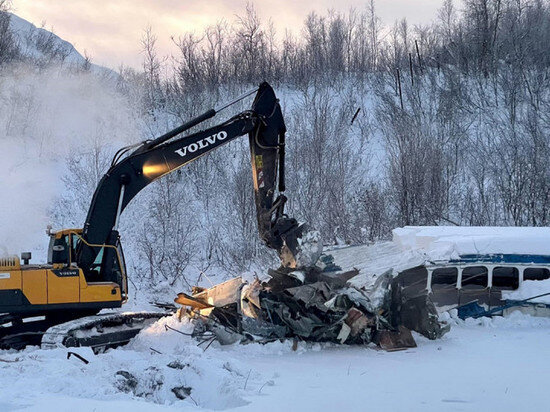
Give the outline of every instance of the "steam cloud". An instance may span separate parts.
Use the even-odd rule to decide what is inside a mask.
[[[51,211],[60,206],[55,202],[65,189],[61,177],[67,173],[66,164],[70,157],[74,160],[93,147],[106,143],[136,141],[138,136],[127,100],[115,90],[111,82],[88,73],[76,73],[63,69],[49,70],[38,73],[18,66],[0,74],[0,141],[2,157],[0,163],[0,255],[10,255],[29,250],[34,252],[33,261],[44,258],[47,241],[44,231],[47,224],[51,222]]]

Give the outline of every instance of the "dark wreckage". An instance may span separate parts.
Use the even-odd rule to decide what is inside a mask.
[[[386,350],[398,350],[417,346],[411,331],[417,332],[429,339],[437,339],[449,330],[449,326],[439,321],[437,311],[428,294],[423,293],[413,296],[403,293],[403,288],[395,279],[390,270],[373,279],[368,285],[359,286],[351,280],[359,275],[359,270],[343,271],[332,262],[330,254],[324,254],[318,264],[296,269],[282,267],[277,270],[269,270],[267,280],[257,278],[247,281],[240,277],[234,278],[208,289],[195,287],[191,295],[180,293],[174,302],[184,305],[179,315],[189,317],[195,325],[193,334],[204,341],[217,340],[222,344],[264,342],[282,339],[292,339],[296,341],[331,342],[342,344],[368,344],[373,343]]]

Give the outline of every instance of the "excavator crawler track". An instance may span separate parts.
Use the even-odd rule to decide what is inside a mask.
[[[48,318],[45,316],[23,316],[15,314],[0,314],[0,349],[15,349],[19,350],[24,348],[29,345],[40,345],[42,335],[46,330],[59,322]]]
[[[42,335],[41,344],[41,348],[76,347],[91,347],[95,353],[99,353],[107,349],[125,345],[143,329],[163,317],[171,315],[166,312],[139,312],[137,313],[120,313],[109,315],[98,315],[81,318],[51,327]]]
[[[88,316],[72,320],[67,319],[61,324],[59,318],[50,318],[46,316],[36,317],[23,317],[10,314],[0,315],[0,349],[13,349],[20,350],[30,345],[46,348],[67,347],[79,347],[83,346],[92,347],[96,353],[104,349],[116,347],[126,344],[142,330],[162,317],[169,316],[171,312],[139,312],[135,313],[119,313]]]

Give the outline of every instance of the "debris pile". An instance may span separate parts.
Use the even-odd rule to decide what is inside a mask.
[[[323,270],[317,266],[297,270],[285,268],[269,271],[269,280],[263,282],[258,279],[248,282],[238,277],[208,289],[194,287],[191,295],[180,293],[174,301],[188,308],[184,313],[193,319],[195,325],[193,336],[206,339],[213,338],[224,344],[255,342],[267,342],[279,339],[292,339],[316,342],[331,342],[343,344],[365,344],[374,343],[387,350],[403,349],[416,346],[411,329],[431,339],[441,337],[449,327],[440,323],[434,305],[426,294],[412,297],[404,297],[390,270],[377,277],[369,286],[359,287],[349,280],[359,275],[358,269],[345,272],[330,271],[330,262],[325,262]]]

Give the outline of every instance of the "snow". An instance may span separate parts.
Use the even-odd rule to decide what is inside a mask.
[[[400,246],[403,250],[421,250],[432,260],[446,260],[469,254],[515,254],[550,255],[550,228],[546,227],[476,227],[454,226],[408,226],[401,228],[393,229],[393,242]]]
[[[77,193],[69,193],[75,201],[68,208],[58,202],[60,194],[71,191],[62,180],[67,173],[68,162],[85,162],[86,156],[92,156],[95,150],[109,151],[136,140],[139,133],[135,120],[125,98],[96,76],[88,73],[76,73],[60,68],[43,69],[40,73],[22,66],[0,73],[0,123],[2,130],[0,140],[4,160],[0,166],[0,184],[3,199],[10,200],[0,202],[0,255],[17,255],[24,251],[33,251],[33,262],[45,262],[48,238],[45,234],[46,227],[54,218],[64,222],[64,227],[73,227],[71,215],[78,211],[80,202],[89,202],[89,197],[79,198]],[[77,227],[82,225],[83,218],[79,218]]]
[[[503,299],[516,300],[524,300],[529,298],[547,293],[550,293],[550,279],[537,281],[535,280],[527,280],[522,282],[517,290],[511,291],[503,291],[502,293]],[[545,296],[534,299],[531,299],[529,302],[550,304],[550,295]]]
[[[175,316],[163,318],[145,330],[126,347],[114,350],[95,356],[90,348],[72,348],[71,351],[76,352],[88,360],[88,365],[74,357],[67,359],[68,349],[47,349],[29,348],[21,352],[0,351],[0,381],[5,387],[10,386],[10,397],[6,399],[4,391],[0,398],[1,411],[28,406],[35,407],[48,403],[52,410],[58,410],[55,396],[118,402],[132,401],[140,404],[145,401],[152,405],[177,405],[178,409],[199,405],[209,409],[223,409],[245,405],[244,394],[257,388],[260,383],[257,379],[260,375],[240,360],[226,356],[224,351],[213,348],[204,351],[205,345],[197,346],[197,341],[186,335],[192,331],[192,325],[187,322],[180,322]],[[178,387],[192,387],[190,397],[182,401],[178,400],[172,390]],[[133,386],[123,374],[136,378]],[[165,328],[166,325],[181,332]],[[104,406],[111,409],[110,403]]]
[[[334,263],[344,272],[355,269],[359,270],[359,274],[350,280],[350,284],[357,287],[371,287],[377,277],[389,270],[392,270],[394,275],[406,269],[422,265],[426,262],[426,257],[420,250],[404,250],[393,242],[380,242],[370,245],[360,245],[326,250],[324,255],[331,255],[334,259]]]
[[[38,38],[46,39],[50,39],[53,46],[59,50],[65,57],[64,62],[70,66],[81,67],[86,63],[86,59],[77,51],[73,44],[60,38],[52,32],[43,28],[39,28],[28,21],[10,12],[10,28],[17,39],[24,55],[34,59],[51,58],[45,55],[43,51],[39,50],[34,40]],[[90,70],[96,74],[116,78],[118,75],[110,69],[91,63]]]
[[[512,324],[493,322],[477,324],[460,325],[441,341],[430,341],[414,336],[420,344],[418,348],[401,352],[388,353],[365,348],[351,348],[347,350],[338,347],[326,348],[318,352],[312,351],[285,357],[279,361],[280,375],[276,385],[267,391],[268,396],[257,400],[240,410],[295,410],[298,402],[306,410],[367,410],[371,408],[398,411],[423,410],[512,410],[528,403],[531,409],[545,408],[547,400],[543,386],[550,376],[547,360],[540,362],[540,355],[546,351],[548,328],[550,324],[547,320],[522,319]],[[261,360],[264,368],[269,368],[273,359]],[[535,336],[542,338],[542,342],[535,342]],[[541,325],[541,330],[532,329]]]
[[[327,248],[324,253],[325,256],[332,256],[336,265],[344,272],[355,269],[359,270],[360,274],[349,281],[352,285],[360,288],[372,286],[377,277],[389,270],[395,275],[404,270],[433,262],[458,259],[462,256],[472,254],[481,255],[504,254],[541,255],[550,256],[550,228],[542,227],[468,227],[446,226],[406,226],[402,228],[393,229],[393,241],[382,242],[366,245]]]
[[[514,410],[527,407],[531,410],[545,410],[548,402],[545,387],[550,378],[550,361],[547,356],[550,319],[533,317],[516,312],[507,318],[459,320],[455,317],[446,316],[453,325],[452,330],[440,340],[430,341],[416,334],[417,348],[400,352],[385,352],[369,347],[350,347],[299,343],[297,351],[292,351],[290,342],[281,343],[240,345],[221,347],[214,344],[204,352],[191,338],[165,328],[166,324],[185,333],[190,332],[190,325],[173,317],[162,319],[141,334],[128,346],[95,356],[86,347],[75,350],[91,362],[87,366],[73,356],[67,361],[67,349],[43,350],[31,347],[22,352],[0,351],[0,384],[4,389],[0,394],[0,409],[29,411],[100,410],[108,411],[133,410],[237,410],[241,411],[318,410],[364,410],[370,408],[400,411],[419,410]],[[139,380],[138,391],[148,392],[160,378],[164,383],[149,396],[126,393],[118,389],[116,373],[120,370],[128,371]],[[169,388],[181,384],[193,387],[191,395],[200,407],[191,400],[177,400]],[[187,365],[181,370],[165,366],[175,360]]]

